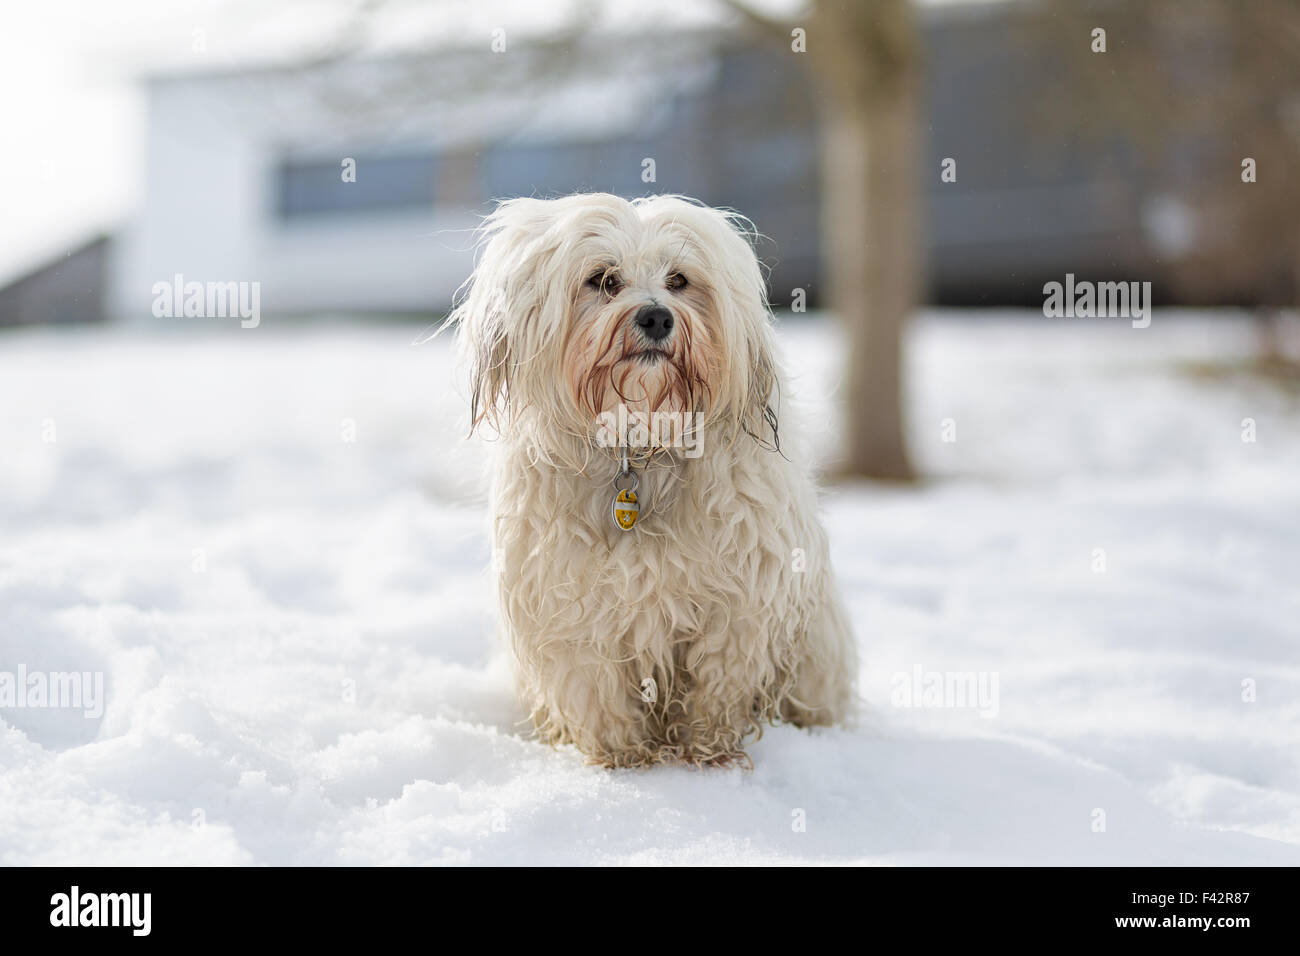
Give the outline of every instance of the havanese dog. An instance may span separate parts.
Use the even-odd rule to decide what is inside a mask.
[[[835,588],[807,455],[795,447],[778,405],[783,388],[763,276],[745,218],[672,195],[627,201],[610,194],[581,194],[553,200],[506,200],[486,219],[477,265],[452,316],[471,369],[472,421],[496,432],[497,455],[490,497],[500,623],[513,649],[519,693],[542,740],[575,746],[592,762],[617,768],[669,762],[752,765],[743,749],[770,722],[825,726],[848,719],[855,703],[856,649]]]

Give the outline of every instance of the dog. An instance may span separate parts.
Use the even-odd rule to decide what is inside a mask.
[[[675,763],[752,765],[743,748],[768,724],[829,725],[849,721],[855,706],[856,650],[833,579],[807,456],[779,433],[783,387],[765,284],[748,219],[675,195],[626,200],[600,193],[503,201],[484,222],[476,265],[450,317],[470,372],[471,428],[492,430],[497,448],[490,498],[500,624],[513,650],[518,692],[542,741],[574,745],[591,762],[611,768]]]

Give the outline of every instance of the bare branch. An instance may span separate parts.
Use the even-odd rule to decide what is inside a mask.
[[[785,20],[770,16],[755,9],[742,0],[720,0],[723,6],[736,13],[753,28],[773,40],[783,40],[787,39],[794,24]]]

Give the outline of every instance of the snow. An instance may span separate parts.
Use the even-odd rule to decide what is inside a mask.
[[[1255,378],[1194,375],[1196,362],[1249,354],[1250,330],[1243,323],[1158,312],[1151,327],[1016,315],[928,314],[911,332],[910,436],[928,480],[915,488],[836,486],[824,498],[835,561],[862,649],[860,726],[814,733],[773,727],[751,749],[754,772],[677,768],[608,772],[526,738],[503,651],[492,636],[481,444],[465,438],[466,415],[445,339],[414,348],[411,326],[208,326],[196,329],[9,330],[0,340],[0,672],[102,672],[108,699],[99,719],[70,708],[0,707],[0,864],[397,864],[452,863],[1300,864],[1300,594],[1300,415],[1291,396]],[[783,323],[785,354],[823,461],[835,456],[837,337],[826,317]],[[996,677],[996,707],[895,707],[902,684],[919,671]],[[1257,441],[1242,442],[1244,418],[1255,420]]]

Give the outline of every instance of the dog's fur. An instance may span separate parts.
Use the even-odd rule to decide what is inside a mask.
[[[806,456],[778,428],[781,384],[762,275],[744,218],[671,195],[628,201],[604,193],[504,201],[486,221],[478,265],[453,316],[471,367],[474,426],[486,421],[501,439],[491,495],[500,621],[513,647],[519,691],[543,740],[576,745],[590,760],[608,766],[634,766],[674,760],[702,763],[746,761],[743,745],[769,721],[819,726],[846,720],[855,700],[856,651],[835,589]],[[636,412],[698,412],[698,458],[678,448],[630,448],[642,502],[640,520],[625,533],[610,518],[620,452],[597,442],[598,416],[621,403]],[[650,302],[665,305],[676,322],[657,355],[637,324],[636,312]]]

